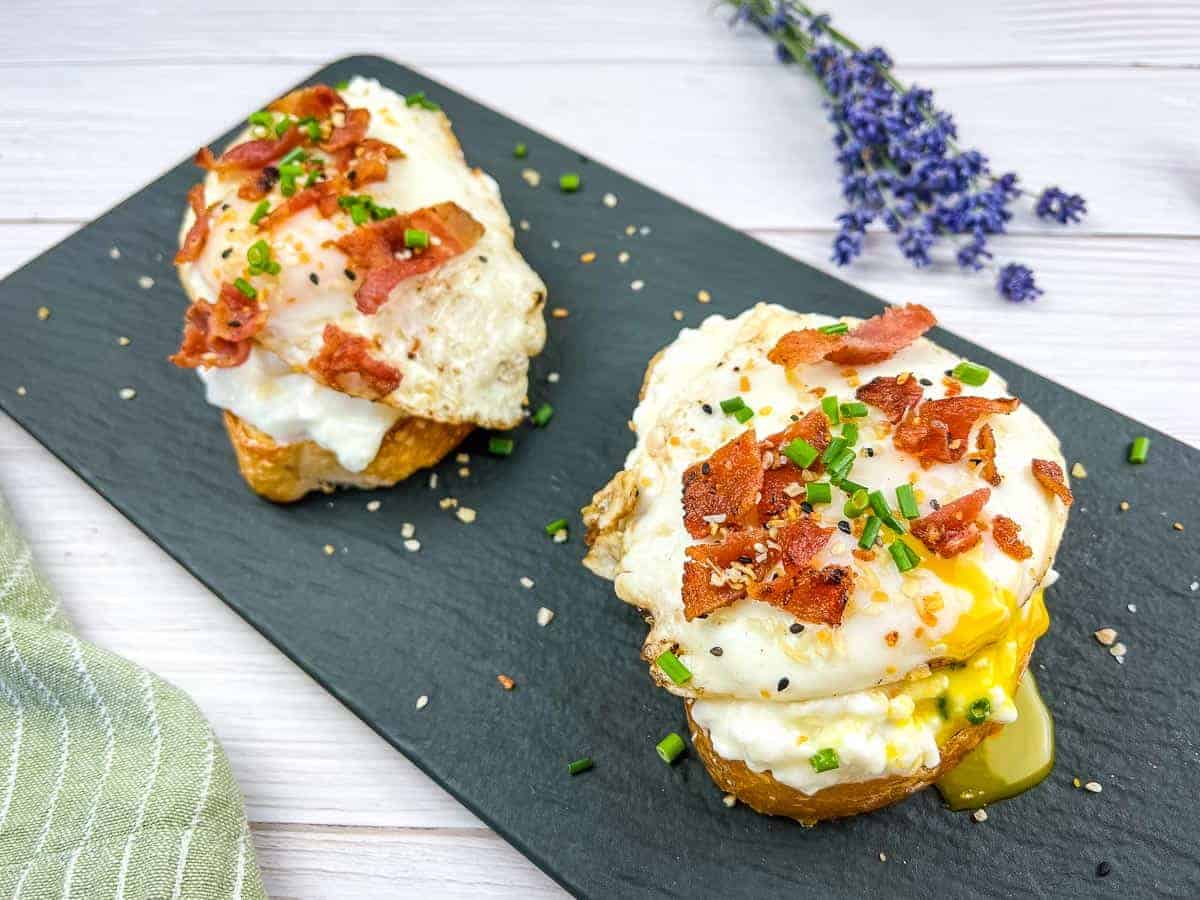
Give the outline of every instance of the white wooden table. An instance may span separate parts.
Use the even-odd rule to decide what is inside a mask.
[[[830,223],[838,209],[836,178],[816,92],[796,70],[777,66],[757,35],[730,32],[706,0],[613,0],[603,3],[353,0],[311,5],[277,0],[135,3],[124,0],[7,0],[0,38],[0,132],[0,273],[6,273],[131,193],[227,126],[257,98],[267,98],[333,58],[359,51],[382,53],[416,67],[812,264],[827,268]],[[962,137],[1036,186],[1054,182],[1088,197],[1087,223],[1065,231],[1022,218],[999,247],[1036,268],[1047,295],[1034,305],[1013,306],[996,297],[989,283],[945,269],[915,274],[889,245],[840,275],[888,299],[926,301],[947,326],[1080,391],[1195,444],[1200,444],[1200,299],[1200,5],[1182,0],[1016,0],[948,6],[941,0],[831,2],[838,25],[864,41],[882,41],[900,62],[900,75],[932,86],[959,121]],[[226,747],[246,796],[262,867],[272,896],[334,897],[559,894],[558,888],[352,716],[10,421],[0,415],[0,483],[83,635],[158,672],[190,692],[209,716]]]

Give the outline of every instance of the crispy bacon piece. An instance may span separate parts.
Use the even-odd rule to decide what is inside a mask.
[[[356,108],[346,111],[343,125],[334,127],[328,139],[320,144],[322,150],[332,153],[337,152],[353,146],[365,138],[370,122],[370,112],[364,108]]]
[[[976,453],[972,455],[972,460],[978,460],[978,473],[981,478],[993,486],[999,486],[1003,480],[995,464],[996,445],[994,432],[990,424],[986,424],[981,427],[976,439]]]
[[[205,204],[205,191],[203,183],[198,183],[190,189],[187,198],[190,206],[195,216],[195,220],[189,229],[180,248],[174,259],[175,265],[196,261],[200,256],[208,238],[210,227],[210,210]]]
[[[1073,493],[1066,484],[1065,477],[1062,469],[1057,462],[1041,459],[1032,459],[1032,472],[1036,479],[1046,491],[1058,497],[1069,508],[1073,502]]]
[[[323,334],[323,345],[317,356],[310,360],[308,366],[321,380],[330,386],[350,394],[374,400],[387,396],[399,386],[402,376],[398,369],[372,356],[372,342],[365,337],[348,333],[332,324],[326,324]]]
[[[258,170],[270,164],[301,144],[306,136],[298,127],[292,127],[279,139],[261,139],[244,142],[226,150],[220,158],[215,158],[210,150],[206,147],[198,151],[194,160],[197,165],[209,171],[227,172],[237,170]]]
[[[879,376],[856,390],[856,398],[883,411],[889,420],[894,424],[900,422],[911,408],[915,407],[922,399],[923,389],[916,379],[908,375],[901,382],[900,377]]]
[[[903,307],[890,307],[881,314],[865,320],[844,336],[840,347],[827,355],[828,360],[843,365],[863,365],[881,362],[908,346],[936,324],[936,319],[930,310],[919,304],[909,304]]]
[[[805,517],[775,530],[775,542],[781,547],[785,568],[802,568],[808,566],[812,560],[827,544],[835,529],[822,527],[813,519]]]
[[[402,158],[406,155],[400,149],[389,143],[369,138],[361,141],[351,147],[334,154],[336,168],[344,174],[347,187],[351,190],[358,189],[368,184],[387,179],[389,160]]]
[[[890,307],[880,314],[862,322],[845,335],[828,335],[816,329],[806,329],[789,332],[782,337],[767,355],[771,362],[790,368],[824,359],[843,365],[865,365],[884,361],[909,345],[936,324],[936,319],[926,307],[918,304],[910,304],[903,307]]]
[[[237,194],[242,199],[248,201],[259,201],[268,195],[280,178],[280,173],[277,167],[269,165],[247,176],[239,187]]]
[[[970,432],[976,421],[986,415],[1012,413],[1019,405],[1019,400],[1012,398],[989,399],[980,397],[968,396],[926,401],[908,414],[896,429],[893,440],[896,447],[917,457],[923,467],[928,467],[936,462],[958,462],[966,454]]]
[[[483,227],[470,214],[453,202],[445,202],[409,213],[362,225],[335,243],[346,254],[354,270],[367,270],[355,295],[359,311],[368,315],[375,314],[387,300],[391,292],[401,281],[436,269],[448,260],[469,250],[483,234]],[[404,232],[410,228],[426,231],[430,236],[430,246],[406,258],[397,258],[396,254],[404,251]]]
[[[783,335],[768,354],[769,361],[789,369],[823,360],[829,354],[841,346],[844,338],[840,335],[827,334],[815,329],[804,329],[791,331]]]
[[[345,108],[346,104],[336,90],[324,84],[319,84],[298,89],[273,102],[268,107],[271,111],[293,116],[300,119],[311,118],[322,120],[329,118],[336,109]]]
[[[782,431],[768,437],[760,445],[760,450],[765,453],[772,450],[777,461],[783,464],[765,470],[758,509],[761,518],[765,521],[780,515],[794,499],[787,492],[789,485],[803,484],[802,470],[779,452],[789,443],[801,437],[821,452],[828,446],[831,437],[827,420],[822,410],[818,406]],[[819,460],[812,467],[815,472],[821,468]]]
[[[725,516],[720,524],[746,526],[754,523],[756,498],[762,486],[763,474],[760,453],[753,427],[715,451],[707,460],[692,465],[683,474],[683,501],[685,527],[693,537],[705,537],[711,532],[706,516]]]
[[[1019,560],[1029,559],[1032,555],[1032,549],[1020,539],[1019,534],[1021,526],[1012,519],[1002,515],[997,515],[993,518],[992,527],[992,536],[1001,550],[1014,559]]]
[[[837,626],[841,624],[845,607],[853,584],[853,574],[848,568],[830,565],[819,570],[809,567],[787,570],[778,578],[750,584],[748,591],[750,597],[784,610],[802,621]]]
[[[752,528],[728,533],[720,543],[692,545],[685,550],[688,558],[684,565],[683,596],[685,619],[689,621],[729,605],[746,595],[747,582],[760,578],[773,567],[780,557],[780,551],[768,546],[769,536],[765,529]]]
[[[256,301],[248,298],[233,285],[223,284],[216,304],[201,300],[194,301],[186,311],[184,333],[180,348],[169,360],[176,365],[184,368],[209,367],[235,367],[242,364],[249,356],[253,337],[261,331],[267,321],[267,310]]]
[[[943,505],[939,509],[913,521],[911,525],[911,532],[928,548],[944,558],[950,558],[970,549],[981,541],[981,533],[976,522],[991,493],[989,488],[981,488]]]

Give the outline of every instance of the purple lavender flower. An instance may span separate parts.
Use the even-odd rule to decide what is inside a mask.
[[[1006,232],[1015,200],[1030,196],[1019,186],[1016,173],[993,174],[986,157],[977,150],[959,148],[956,124],[950,115],[936,107],[930,89],[903,85],[891,74],[892,60],[880,46],[864,50],[832,26],[828,14],[816,14],[799,0],[726,0],[738,9],[733,24],[749,22],[774,41],[776,54],[784,62],[804,62],[823,87],[828,118],[834,128],[834,140],[846,210],[838,216],[839,229],[833,244],[832,261],[846,266],[861,255],[867,226],[879,220],[895,236],[901,253],[918,268],[929,266],[938,240],[959,237],[954,257],[962,270],[976,272],[993,264],[988,238]],[[1064,224],[1077,223],[1087,213],[1084,198],[1050,186],[1037,197],[1034,211],[1039,218]],[[1011,262],[998,270],[997,290],[1010,301],[1023,302],[1041,295],[1030,268]]]

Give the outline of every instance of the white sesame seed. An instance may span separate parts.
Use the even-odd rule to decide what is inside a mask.
[[[446,497],[439,500],[439,507],[444,510],[456,507],[458,503],[457,499],[452,497]]]
[[[697,292],[697,299],[702,305],[711,302],[711,294],[706,290],[702,289]]]
[[[561,246],[560,240],[555,239],[551,241],[551,247],[554,249],[559,249]]]
[[[731,808],[735,806],[737,802],[736,796],[732,794],[725,794],[722,799],[723,804],[728,808]]]
[[[529,186],[534,187],[539,186],[541,179],[540,173],[536,170],[530,168],[522,169],[521,176],[523,179]]]
[[[631,282],[630,286],[633,291],[640,291],[644,288],[645,282],[640,279]]]
[[[547,375],[547,381],[550,383],[558,383],[560,378],[559,372],[552,372]]]
[[[334,546],[330,544],[325,544],[323,548],[323,552],[328,556],[332,556],[335,552]]]
[[[131,341],[130,337],[124,336],[120,336],[117,341],[120,346],[124,347],[130,345]]]
[[[469,454],[461,452],[456,455],[456,462],[460,464],[464,464],[469,463],[470,459]]]
[[[434,472],[430,474],[429,481],[429,489],[436,489],[438,485],[438,474]]]
[[[466,524],[473,523],[476,519],[476,511],[468,507],[461,507],[456,510],[456,515],[459,520]]]
[[[45,321],[49,319],[51,315],[51,311],[49,307],[45,306],[39,306],[36,312],[37,318],[42,321]]]
[[[980,823],[986,822],[988,819],[988,814],[985,809],[976,809],[972,814],[972,817],[975,822]]]
[[[458,469],[458,475],[462,478],[466,478],[470,476],[470,471],[469,467],[463,466]]]
[[[622,264],[626,264],[630,258],[630,254],[626,251],[621,251],[618,255],[618,262]]]
[[[415,706],[417,710],[422,710],[428,705],[429,699],[427,695],[422,695],[417,698]]]
[[[1127,605],[1127,610],[1131,613],[1137,613],[1137,608],[1136,604],[1131,603]]]
[[[618,204],[618,199],[613,193],[607,193],[603,195],[602,201],[605,206],[609,208],[615,208]]]
[[[1200,581],[1193,581],[1190,585],[1190,589],[1193,593],[1200,589]]]
[[[521,586],[526,589],[532,589],[535,583],[533,579],[527,576],[523,576],[518,580]]]
[[[381,507],[381,501],[377,500],[371,500],[366,505],[366,510],[369,512],[374,512],[378,511]]]
[[[1095,781],[1089,781],[1084,785],[1084,789],[1092,793],[1101,793],[1103,789],[1101,784]]]
[[[537,624],[541,627],[545,627],[553,620],[555,613],[547,607],[540,607],[537,613]]]
[[[1071,469],[1071,476],[1080,479],[1086,479],[1088,473],[1082,463],[1077,461],[1073,465]]]
[[[16,392],[18,396],[22,396],[23,397],[27,395],[27,388],[23,385],[21,385],[16,388]]]
[[[411,537],[410,539],[404,541],[403,545],[408,552],[416,552],[420,550],[421,546],[420,541]]]
[[[530,231],[530,224],[527,220],[523,219],[519,221],[519,226],[522,231]]]
[[[124,387],[119,390],[118,395],[122,400],[130,400],[136,397],[136,390],[131,387]]]
[[[651,228],[648,226],[643,226],[639,229],[639,233],[643,236],[649,235],[651,232]]]
[[[120,259],[121,253],[118,247],[114,246],[109,250],[109,257],[114,260]]]
[[[401,534],[402,538],[406,539],[414,537],[415,533],[415,525],[410,522],[403,522],[401,529]]]
[[[138,280],[138,284],[142,289],[148,290],[154,287],[155,283],[154,279],[148,276],[143,275]]]
[[[1117,636],[1117,630],[1105,627],[1094,632],[1094,636],[1097,641],[1104,646],[1111,647],[1115,641]]]
[[[674,310],[672,314],[673,318],[677,321],[682,321],[684,317],[684,313],[680,310]]]
[[[1108,649],[1110,653],[1118,662],[1122,662],[1127,653],[1127,649],[1125,643],[1117,642]]]
[[[555,532],[553,536],[553,541],[556,543],[565,543],[569,538],[568,529],[564,528]]]

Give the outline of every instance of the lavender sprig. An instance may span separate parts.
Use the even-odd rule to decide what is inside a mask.
[[[955,258],[962,270],[974,272],[995,267],[988,239],[1006,231],[1015,200],[1032,196],[1019,186],[1016,173],[993,174],[986,156],[974,149],[960,149],[954,118],[934,105],[932,91],[916,86],[905,86],[892,75],[892,58],[879,46],[865,50],[831,25],[828,14],[816,14],[796,0],[726,0],[737,9],[733,24],[751,23],[775,42],[775,51],[781,62],[803,62],[824,89],[847,209],[838,215],[839,230],[833,241],[832,261],[845,266],[861,255],[867,227],[878,221],[896,236],[900,252],[918,268],[929,266],[936,243],[943,238],[953,245]],[[1078,222],[1087,213],[1084,198],[1050,186],[1037,195],[1032,207],[1039,218],[1065,225]],[[996,291],[1015,303],[1032,300],[1041,294],[1031,269],[1016,262],[997,267]]]

